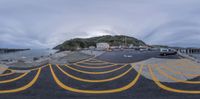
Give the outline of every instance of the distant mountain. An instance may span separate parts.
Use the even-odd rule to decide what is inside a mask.
[[[96,43],[100,43],[104,42],[108,43],[112,46],[118,46],[126,44],[128,45],[133,44],[133,46],[138,46],[142,45],[140,46],[147,45],[141,40],[139,40],[133,37],[126,36],[122,35],[110,36],[112,35],[104,35],[106,36],[102,36],[87,38],[77,38],[65,41],[65,42],[53,48],[56,49],[57,49],[61,51],[68,50],[74,50],[78,48],[88,48],[90,46],[96,46]]]
[[[164,45],[151,45],[152,47],[161,48],[168,48],[170,46]]]

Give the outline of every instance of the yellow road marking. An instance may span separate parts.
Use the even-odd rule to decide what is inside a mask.
[[[169,75],[169,74],[166,73],[158,67],[157,66],[155,67],[159,73],[172,80],[178,82],[186,83],[191,84],[200,84],[200,81],[189,81],[181,80]]]
[[[186,76],[191,77],[195,77],[200,76],[200,74],[186,74],[179,71],[174,71],[173,69],[166,66],[160,65],[161,66],[165,69],[166,69],[171,72],[175,74],[183,75]]]
[[[179,70],[184,71],[199,71],[200,73],[200,68],[198,67],[192,67],[192,66],[190,67],[186,66],[188,67],[184,66],[182,67],[178,67]],[[173,68],[178,68],[175,66],[173,66]]]
[[[167,64],[172,65],[176,64],[176,66],[178,66],[183,67],[188,69],[186,70],[191,69],[200,69],[200,66],[195,66],[197,65],[191,66],[185,66],[185,64],[189,63],[185,61],[183,61],[184,63],[176,61],[176,63],[173,63],[167,62]]]
[[[118,65],[119,64],[115,64],[106,66],[86,66],[80,65],[76,63],[73,65],[75,65],[82,68],[86,68],[97,69],[108,68],[113,67]]]
[[[144,66],[141,66],[139,71],[137,75],[134,80],[127,85],[123,87],[114,89],[104,90],[84,90],[73,88],[69,86],[66,85],[60,81],[54,72],[54,71],[51,65],[50,66],[51,73],[53,77],[55,82],[62,88],[66,90],[68,90],[74,92],[81,93],[96,94],[101,94],[110,93],[114,93],[124,91],[134,86],[138,80],[142,71],[142,67]]]
[[[75,63],[78,64],[91,65],[96,65],[94,66],[103,65],[113,65],[115,63],[110,64],[112,63],[92,63],[85,62],[81,63]]]
[[[5,67],[0,67],[0,70],[8,70],[12,71],[13,70]]]
[[[83,63],[88,61],[92,61],[95,60],[96,62],[100,62],[112,64],[114,63],[110,62],[97,59],[95,59],[94,57],[92,58],[81,61],[77,62],[78,63]]]
[[[170,61],[172,60],[167,60],[166,63],[170,65],[175,65],[176,63],[176,65],[180,62],[177,62],[181,60]],[[179,66],[181,65],[180,63]]]
[[[30,82],[26,85],[22,87],[14,89],[6,90],[0,90],[0,94],[11,93],[19,92],[25,90],[29,88],[34,84],[35,84],[35,83],[37,80],[40,74],[41,70],[41,68],[39,68],[36,75],[35,76],[31,82]]]
[[[88,60],[90,61],[94,61],[101,62],[105,62],[105,61],[93,58],[93,59]]]
[[[10,70],[14,72],[19,71],[32,71],[37,70],[41,68],[47,67],[49,65],[43,65],[45,66],[41,66],[36,68],[24,70],[19,70],[7,68],[7,70]],[[1,77],[1,73],[0,75]],[[3,67],[2,66],[2,68],[3,68]]]
[[[0,70],[5,70],[7,68],[3,67],[0,67]]]
[[[4,76],[8,76],[14,74],[14,72],[9,72],[11,73],[1,74],[0,73],[0,77]]]
[[[115,63],[102,62],[98,61],[100,62],[87,61],[83,61],[85,62],[77,62],[78,64],[82,63],[80,64],[113,64]]]
[[[88,74],[105,74],[109,73],[114,72],[123,68],[129,65],[127,64],[124,65],[118,68],[111,70],[100,72],[92,72],[80,70],[72,67],[68,65],[63,65],[65,66],[72,70],[83,73]]]
[[[148,66],[150,74],[153,80],[156,84],[156,85],[165,90],[178,93],[192,94],[200,94],[200,91],[190,90],[191,91],[187,90],[181,90],[169,87],[164,85],[159,81],[155,75],[152,70],[152,67]]]
[[[28,69],[31,71],[37,70],[41,68],[47,67],[49,65],[43,65],[45,66],[41,66],[33,69]]]
[[[27,70],[32,71],[37,70],[41,68],[47,67],[49,65],[43,65],[45,66],[41,66],[36,68],[31,69],[27,69]],[[25,71],[26,71],[26,70],[25,69]]]
[[[98,59],[93,59],[100,62],[109,63],[114,64],[111,62],[105,61]]]
[[[130,68],[125,72],[117,76],[111,78],[99,80],[92,80],[80,78],[72,75],[68,73],[61,68],[60,67],[59,65],[56,65],[58,69],[66,75],[69,76],[69,77],[79,81],[88,82],[94,83],[105,82],[112,81],[120,78],[129,73],[133,68],[133,67]]]
[[[88,59],[82,60],[76,63],[81,63],[87,61],[88,61],[94,58],[95,57],[92,57]]]
[[[0,81],[0,84],[5,83],[7,83],[15,81],[20,79],[27,75],[29,73],[25,73],[15,78],[7,80]]]
[[[106,62],[98,61],[92,60],[88,60],[90,61],[79,62],[82,63],[108,63]]]

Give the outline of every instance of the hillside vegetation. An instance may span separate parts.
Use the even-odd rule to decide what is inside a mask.
[[[76,50],[78,48],[88,48],[90,46],[96,46],[96,43],[100,43],[104,42],[108,43],[112,46],[118,46],[126,44],[128,45],[133,44],[134,46],[147,45],[144,42],[133,37],[126,36],[122,35],[110,36],[112,35],[105,35],[107,36],[102,36],[87,38],[77,38],[65,41],[65,42],[53,48],[56,49],[57,49],[61,51],[68,50]]]

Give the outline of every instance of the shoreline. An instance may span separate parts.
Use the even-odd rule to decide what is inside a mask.
[[[5,62],[6,61],[0,61],[0,68],[3,65],[7,67],[8,68],[19,68],[23,69],[32,68],[45,65],[48,64],[64,64],[78,61],[83,60],[90,58],[94,56],[97,56],[104,52],[95,51],[97,52],[89,53],[91,52],[87,50],[83,50],[81,51],[64,51],[57,53],[52,54],[51,56],[47,56],[38,58],[38,60],[28,61],[24,61],[19,59],[17,60],[13,60]]]
[[[32,50],[30,48],[24,49],[19,49],[7,48],[0,48],[0,53],[8,53],[21,51]]]

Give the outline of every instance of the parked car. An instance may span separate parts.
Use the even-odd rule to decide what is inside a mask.
[[[146,48],[140,48],[140,50],[139,48],[140,52],[147,51],[149,50]]]
[[[172,55],[176,55],[177,53],[177,51],[173,49],[167,48],[161,48],[160,50],[160,54],[161,56]]]

